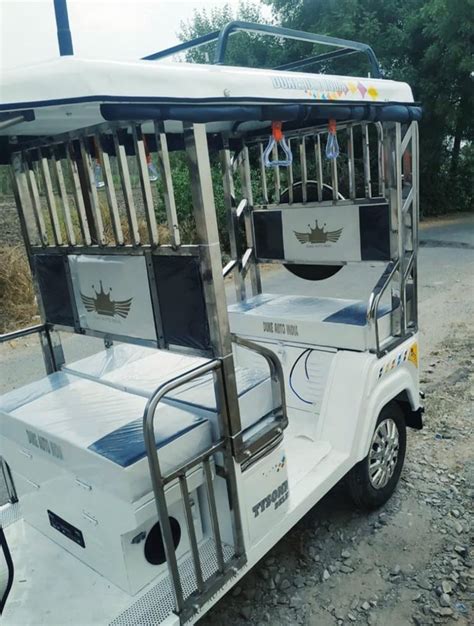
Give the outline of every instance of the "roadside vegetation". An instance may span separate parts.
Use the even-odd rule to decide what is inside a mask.
[[[37,309],[28,262],[23,247],[19,246],[0,247],[0,334],[29,324],[37,313]]]

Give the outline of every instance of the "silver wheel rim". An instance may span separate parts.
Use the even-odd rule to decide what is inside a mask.
[[[368,459],[369,478],[372,486],[376,489],[381,489],[385,487],[393,475],[397,464],[399,453],[399,436],[398,429],[395,423],[390,417],[382,421],[378,424],[373,436]]]

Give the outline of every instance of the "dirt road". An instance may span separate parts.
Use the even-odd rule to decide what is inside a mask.
[[[474,332],[472,326],[474,307],[474,215],[425,225],[421,231],[420,272],[420,314],[422,365],[422,386],[427,395],[424,431],[409,433],[407,460],[399,488],[392,499],[381,511],[369,515],[354,511],[342,486],[338,486],[295,526],[291,532],[200,622],[202,626],[257,624],[306,624],[310,626],[373,624],[392,626],[456,623],[461,625],[474,624],[472,562],[469,549],[473,528],[474,469],[473,444]],[[0,352],[0,392],[40,374],[40,359],[33,360],[31,343],[21,343]],[[347,268],[328,283],[305,284],[308,294],[331,295],[343,288],[346,297],[364,296],[369,284],[361,284],[357,268]],[[275,292],[296,289],[298,280],[281,269],[265,273],[264,284],[266,290]],[[66,341],[66,350],[76,358],[83,355],[75,337]],[[95,346],[87,345],[85,351],[93,351]]]

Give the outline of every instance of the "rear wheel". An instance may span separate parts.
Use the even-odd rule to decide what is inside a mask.
[[[382,506],[392,495],[398,482],[404,463],[406,448],[406,428],[404,416],[402,411],[397,403],[392,402],[383,408],[378,418],[372,437],[368,455],[351,470],[346,478],[350,496],[358,507],[371,510]]]

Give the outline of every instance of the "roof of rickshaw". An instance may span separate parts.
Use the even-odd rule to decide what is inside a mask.
[[[175,121],[206,122],[211,132],[232,131],[236,122],[245,123],[246,129],[257,129],[270,120],[357,119],[403,121],[418,119],[421,110],[414,103],[411,88],[405,83],[391,80],[295,72],[179,62],[127,61],[95,60],[64,56],[56,59],[3,72],[0,85],[0,135],[50,135],[72,131],[109,121],[160,119],[167,121],[167,131],[180,132]],[[2,122],[21,113],[28,120],[8,127]]]

